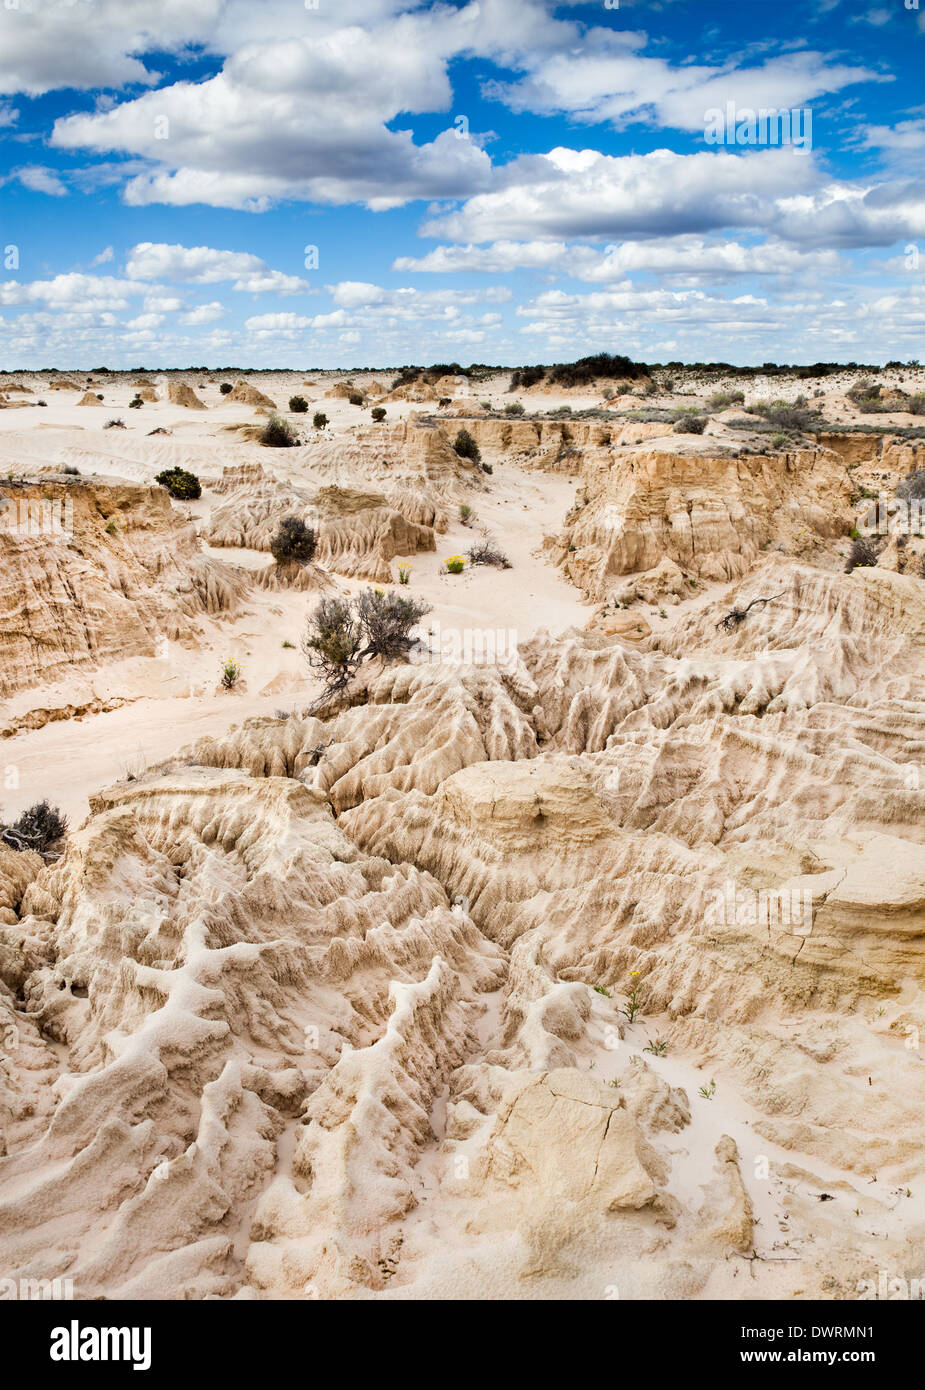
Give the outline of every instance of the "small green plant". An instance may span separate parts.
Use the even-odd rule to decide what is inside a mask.
[[[513,417],[522,417],[525,413],[525,406],[519,401],[505,404],[504,411],[505,415]]]
[[[468,503],[462,503],[459,507],[459,519],[462,524],[466,526],[472,525],[476,518],[473,508]]]
[[[621,1084],[619,1079],[614,1078],[614,1079],[609,1080],[607,1084],[612,1088],[619,1088]]]
[[[295,395],[289,398],[289,410],[294,413],[307,413],[309,407],[306,399],[300,395]]]
[[[284,639],[281,644],[283,649],[295,649],[295,644],[288,639]]]
[[[223,395],[227,395],[231,393],[233,389],[233,384],[225,382],[220,385],[220,393]]]
[[[708,1086],[701,1086],[698,1093],[704,1098],[712,1100],[715,1093],[716,1087],[715,1080],[711,1080]]]
[[[465,565],[465,561],[464,556],[454,555],[447,558],[445,565],[447,572],[454,575],[460,574],[464,571]]]
[[[399,563],[398,568],[398,576],[400,585],[408,585],[410,582],[410,576],[411,570],[409,565],[405,563]]]
[[[142,399],[138,394],[129,402],[129,408],[133,409],[137,409],[142,407],[144,403]]]
[[[351,392],[348,397],[349,403],[352,405],[361,407],[365,405],[365,400],[363,395],[358,392]]]
[[[323,412],[316,412],[313,416],[313,424],[316,429],[323,430],[328,425],[328,416]]]
[[[375,406],[371,412],[371,418],[375,423],[379,423],[386,418],[387,411],[385,407],[381,406]]]
[[[233,689],[239,680],[242,674],[242,667],[233,657],[227,657],[223,664],[221,674],[221,683],[227,689]]]
[[[667,618],[667,612],[663,606],[659,610],[659,616],[663,619]]]
[[[595,992],[605,997],[609,998],[611,997],[609,989],[607,987],[600,985],[591,986]]]
[[[641,1001],[639,997],[640,982],[637,977],[642,973],[638,971],[631,971],[630,975],[633,982],[631,991],[627,994],[627,1004],[623,1011],[625,1015],[630,1023],[634,1022],[641,1008]]]
[[[643,1048],[643,1052],[645,1052],[660,1056],[664,1056],[667,1051],[667,1041],[658,1040],[654,1041],[649,1039],[647,1045]]]
[[[118,529],[115,521],[111,519],[108,522],[105,529],[107,534],[111,536],[114,536],[118,534]]]

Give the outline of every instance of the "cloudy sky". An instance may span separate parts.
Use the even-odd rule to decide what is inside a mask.
[[[779,361],[925,359],[925,0],[898,0],[479,0],[422,4],[401,0],[0,0],[0,366],[341,366],[454,360],[512,364],[569,359],[602,349],[651,360]],[[717,139],[716,110],[744,120],[760,107],[791,111],[802,143],[754,143],[755,131],[739,123]]]

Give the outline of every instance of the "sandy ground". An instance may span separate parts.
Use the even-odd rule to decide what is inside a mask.
[[[236,619],[207,625],[208,638],[197,651],[166,643],[162,660],[125,662],[77,679],[76,690],[102,701],[127,700],[120,709],[52,723],[7,739],[0,753],[6,786],[2,808],[10,815],[46,796],[63,807],[76,826],[88,812],[88,796],[99,788],[168,757],[189,741],[221,732],[247,717],[306,707],[319,691],[297,646],[316,598],[305,594],[254,591]],[[438,541],[438,552],[408,556],[412,576],[408,592],[432,605],[420,633],[475,630],[503,633],[505,643],[525,641],[541,626],[554,632],[586,623],[591,611],[582,596],[541,553],[543,535],[558,530],[574,496],[575,481],[559,475],[527,472],[511,464],[495,472],[490,493],[473,493],[474,516],[468,526],[457,521]],[[202,525],[219,497],[207,487],[208,476],[217,477],[230,456],[254,458],[293,482],[306,481],[283,451],[261,450],[218,432],[223,424],[254,423],[254,408],[239,403],[225,404],[216,385],[200,393],[210,406],[209,412],[190,411],[164,400],[128,411],[132,388],[108,392],[105,410],[76,406],[74,392],[45,392],[48,409],[0,410],[0,468],[73,464],[81,473],[150,483],[161,468],[186,461],[203,475],[203,497],[195,503],[174,505]],[[446,557],[466,551],[483,526],[500,539],[513,567],[505,572],[481,566],[458,576],[440,573]],[[331,417],[330,433],[339,434],[366,416],[345,401],[324,399],[319,392],[315,403]],[[204,546],[206,553],[246,569],[263,568],[270,560],[265,552]],[[60,692],[30,690],[6,703],[8,717],[61,698]],[[231,694],[218,686],[221,663],[229,655],[243,665],[243,683]],[[337,578],[338,590],[355,593],[366,583]],[[101,428],[110,415],[125,419],[126,431]],[[157,426],[172,430],[171,436],[146,436]],[[413,407],[401,402],[393,412],[405,417]]]

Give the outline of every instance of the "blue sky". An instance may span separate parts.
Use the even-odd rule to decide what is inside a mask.
[[[903,0],[620,0],[619,5],[502,0],[416,5],[403,0],[161,0],[4,0],[0,7],[0,366],[369,366],[454,360],[521,364],[613,351],[648,360],[879,361],[925,357],[925,1]],[[774,109],[793,121],[791,143],[759,114]]]

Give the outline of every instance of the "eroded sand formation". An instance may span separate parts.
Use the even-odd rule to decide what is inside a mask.
[[[861,1279],[920,1275],[925,1257],[925,1076],[918,1036],[925,1027],[925,702],[925,544],[915,535],[885,544],[880,563],[844,570],[864,497],[922,466],[922,443],[893,436],[822,436],[753,454],[733,451],[721,424],[696,440],[624,421],[413,416],[352,432],[349,395],[322,379],[312,387],[343,416],[295,450],[271,451],[203,416],[189,436],[83,438],[65,423],[50,433],[59,462],[80,458],[80,478],[54,472],[41,434],[0,434],[2,453],[26,470],[23,495],[73,501],[74,537],[54,548],[33,537],[3,536],[5,692],[144,657],[158,632],[193,654],[267,628],[273,638],[244,670],[249,682],[196,730],[178,704],[170,740],[149,738],[147,765],[107,786],[91,764],[82,775],[90,801],[56,860],[0,848],[0,1251],[12,1276],[70,1276],[78,1297],[856,1298]],[[411,592],[435,604],[409,664],[367,664],[341,701],[313,707],[320,691],[278,646],[319,595],[396,582],[399,559],[412,567]],[[513,570],[441,574],[440,557],[466,544],[459,504],[471,505],[512,553]],[[517,648],[492,662],[442,661],[435,629],[517,627]],[[267,552],[280,519],[296,514],[316,527],[320,548],[310,569],[280,577]],[[179,463],[202,474],[202,500],[173,504],[149,473]],[[42,735],[10,729],[5,762],[27,765]],[[478,441],[490,475],[451,448],[461,422]],[[278,377],[255,385],[284,400],[304,383]],[[113,478],[85,476],[106,447]],[[143,742],[152,702],[138,702],[135,731]],[[55,800],[55,768],[47,767],[42,792]]]

